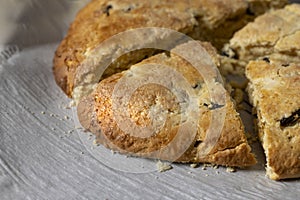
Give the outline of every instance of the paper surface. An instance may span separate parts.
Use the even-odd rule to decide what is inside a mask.
[[[299,199],[300,187],[300,180],[293,180],[276,182],[269,180],[265,176],[263,153],[258,143],[254,144],[254,149],[259,161],[258,165],[246,170],[238,170],[234,173],[228,173],[225,168],[219,167],[218,169],[208,168],[204,170],[201,166],[197,168],[192,168],[188,165],[172,164],[173,169],[163,173],[156,172],[155,161],[130,158],[112,153],[102,147],[93,148],[91,137],[78,128],[78,122],[73,110],[67,108],[70,101],[55,83],[52,73],[52,60],[55,49],[66,32],[68,26],[75,14],[87,1],[32,0],[20,1],[15,0],[0,3],[0,109],[0,200],[13,199],[247,199]]]

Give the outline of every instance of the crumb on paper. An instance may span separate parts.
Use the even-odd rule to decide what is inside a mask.
[[[69,116],[66,116],[65,114],[64,118],[65,120],[69,120]]]
[[[236,169],[232,167],[227,167],[226,170],[226,172],[231,173],[236,172]]]
[[[162,161],[158,161],[156,164],[156,165],[158,172],[164,172],[169,170],[173,168],[170,164],[161,162]]]
[[[95,138],[93,141],[93,145],[95,146],[99,146],[100,145]]]
[[[69,107],[75,107],[76,105],[76,103],[73,99],[71,102],[70,100]]]
[[[198,164],[194,163],[189,165],[191,166],[189,167],[193,168],[197,168],[198,166]]]
[[[209,167],[212,167],[214,165],[210,164],[205,164],[207,163],[203,164],[202,170],[206,170],[208,166]]]
[[[46,111],[41,111],[41,115],[42,113],[44,116],[45,112]]]
[[[64,105],[63,108],[66,109],[70,109],[72,107]]]
[[[217,165],[213,165],[213,169],[218,169],[220,167]]]
[[[85,153],[81,151],[80,154],[84,155],[83,154]]]

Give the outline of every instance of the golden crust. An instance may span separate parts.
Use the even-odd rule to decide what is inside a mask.
[[[224,125],[221,134],[213,148],[204,156],[199,156],[201,153],[201,144],[205,142],[206,133],[209,128],[212,112],[210,98],[208,90],[201,75],[186,61],[171,51],[170,55],[163,53],[149,58],[133,66],[128,70],[111,76],[101,81],[93,93],[81,100],[78,106],[78,116],[83,126],[95,134],[98,142],[113,150],[133,155],[168,160],[179,162],[207,162],[227,166],[237,166],[241,167],[253,165],[256,161],[244,134],[244,128],[238,113],[234,110],[234,105],[226,91],[226,106],[225,104],[226,115]],[[161,154],[152,156],[151,152],[158,151],[164,147],[168,146],[174,139],[180,127],[185,126],[181,120],[185,121],[189,117],[186,108],[178,100],[174,93],[176,89],[172,91],[158,84],[149,84],[138,88],[131,96],[128,105],[129,118],[137,125],[144,127],[151,123],[149,116],[154,113],[155,119],[165,115],[165,122],[159,131],[149,137],[144,138],[135,136],[128,134],[120,128],[115,116],[124,115],[124,110],[119,111],[113,109],[113,93],[118,83],[124,78],[128,79],[141,77],[145,71],[141,67],[152,63],[156,63],[160,65],[168,66],[183,75],[192,89],[197,93],[197,101],[201,115],[197,127],[196,133],[193,137],[192,129],[189,126],[184,129],[187,139],[191,140],[188,147],[174,160],[174,156],[179,153],[181,144],[175,143],[172,153],[166,156]],[[216,54],[207,43],[204,45],[217,64]],[[170,74],[168,78],[170,83],[173,79]],[[183,92],[179,90],[179,95]],[[121,95],[120,99],[125,98]]]
[[[300,177],[300,121],[300,95],[299,91],[300,85],[300,65],[291,64],[282,66],[277,64],[272,64],[262,61],[251,61],[246,69],[246,74],[250,81],[248,89],[250,97],[257,111],[259,122],[259,135],[267,157],[267,174],[270,178],[275,180]]]
[[[84,8],[80,11],[71,26],[66,37],[59,46],[55,54],[53,68],[56,82],[63,90],[67,94],[71,97],[74,87],[76,87],[75,79],[77,71],[78,66],[81,64],[88,54],[102,42],[110,37],[126,30],[142,27],[160,27],[169,28],[189,35],[196,39],[201,39],[211,41],[215,45],[219,47],[227,41],[235,31],[239,29],[249,21],[253,19],[255,15],[265,11],[270,7],[280,7],[287,2],[284,0],[271,1],[235,0],[233,4],[232,0],[213,0],[209,1],[203,0],[192,1],[188,0],[170,0],[162,1],[154,0],[150,1],[130,0],[93,0]],[[119,60],[124,68],[133,63],[140,61],[145,56],[149,56],[156,52],[144,52],[144,56],[133,54],[129,56],[125,56]],[[250,9],[251,13],[246,14]],[[109,71],[107,76],[111,75]],[[116,64],[113,67],[120,65]]]

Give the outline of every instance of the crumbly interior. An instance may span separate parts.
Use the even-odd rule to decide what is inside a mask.
[[[284,66],[264,61],[251,61],[246,69],[246,74],[250,81],[248,88],[248,91],[252,102],[256,109],[258,118],[259,134],[267,159],[267,175],[272,179],[277,180],[287,178],[293,178],[300,177],[300,121],[300,95],[299,91],[300,85],[300,66],[295,64],[285,65]]]
[[[292,4],[286,6],[284,9],[274,10],[256,18],[254,22],[249,23],[242,29],[234,34],[234,36],[227,45],[224,46],[223,51],[222,63],[224,67],[224,71],[237,74],[244,74],[244,69],[250,60],[264,59],[268,59],[279,64],[300,63],[300,22],[299,24],[300,16],[300,4]]]

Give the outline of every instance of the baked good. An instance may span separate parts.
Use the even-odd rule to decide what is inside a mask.
[[[217,92],[219,98],[223,98],[224,104],[212,102],[209,86],[205,83],[205,78],[209,77],[211,72],[205,69],[203,76],[186,60],[179,56],[177,52],[188,52],[191,58],[196,58],[205,65],[210,62],[204,60],[209,57],[204,54],[199,57],[199,52],[191,50],[190,43],[185,43],[173,49],[170,53],[160,53],[134,65],[128,70],[113,75],[101,81],[93,92],[80,100],[77,111],[80,122],[86,129],[94,133],[98,142],[113,150],[131,155],[180,162],[204,162],[213,163],[218,165],[243,167],[255,164],[256,160],[253,154],[244,134],[244,128],[228,92],[216,89],[223,85],[216,79],[211,79],[213,87]],[[209,43],[200,43],[206,49],[215,64],[218,65],[217,53]],[[222,118],[221,114],[214,118],[214,112],[225,111],[224,120],[221,125],[220,134],[216,133],[219,127],[215,126],[210,127],[210,124]],[[145,137],[135,134],[140,134],[140,127],[144,128],[150,125],[154,126],[153,133]],[[177,85],[182,86],[181,79],[176,78],[172,70],[182,75],[187,83],[187,88],[177,87]],[[150,78],[151,83],[137,87],[139,81],[143,83]],[[123,108],[119,103],[113,106],[115,102],[128,102]],[[167,71],[162,68],[156,68],[160,66],[168,66]],[[207,148],[212,141],[216,141],[211,148]],[[196,106],[189,110],[192,101]],[[181,129],[183,135],[178,136]],[[161,80],[167,85],[162,85]],[[128,92],[130,97],[125,97]],[[190,123],[190,119],[196,124]],[[122,82],[124,78],[126,82]]]
[[[272,179],[276,180],[288,178],[295,178],[300,177],[300,108],[300,64],[287,64],[281,65],[271,62],[260,60],[262,61],[251,61],[246,68],[246,74],[250,81],[248,88],[249,95],[256,109],[258,120],[259,136],[267,158],[267,175]]]
[[[266,11],[271,7],[281,7],[286,4],[287,0],[277,0],[273,1],[267,0],[198,0],[194,1],[186,0],[168,0],[164,1],[154,0],[150,1],[142,0],[93,0],[84,8],[80,11],[71,26],[66,37],[59,46],[55,54],[53,68],[56,82],[63,90],[67,95],[73,98],[77,101],[83,96],[91,92],[100,79],[99,75],[100,73],[95,64],[87,64],[82,67],[84,60],[90,56],[94,56],[92,52],[105,40],[121,32],[131,29],[145,27],[163,27],[184,33],[196,39],[211,41],[215,46],[220,47],[231,38],[232,34],[253,19],[256,15]],[[126,48],[132,48],[131,41],[127,41],[126,47],[113,44],[101,48],[98,55],[100,60],[110,60],[112,64],[109,69],[104,72],[103,77],[108,77],[113,74],[128,68],[128,66],[158,52],[153,49],[147,49],[132,52],[123,56],[113,63],[111,56],[117,51]],[[169,35],[149,33],[149,37],[142,42],[146,44],[151,44],[155,43],[157,38],[170,39]]]
[[[270,12],[256,18],[254,22],[248,24],[239,31],[235,33],[233,38],[230,40],[229,44],[224,47],[224,54],[230,58],[223,57],[222,65],[228,72],[234,73],[243,74],[245,66],[247,65],[250,60],[261,59],[265,58],[281,64],[296,63],[300,63],[300,10],[300,4],[291,4],[282,9],[270,11]]]

